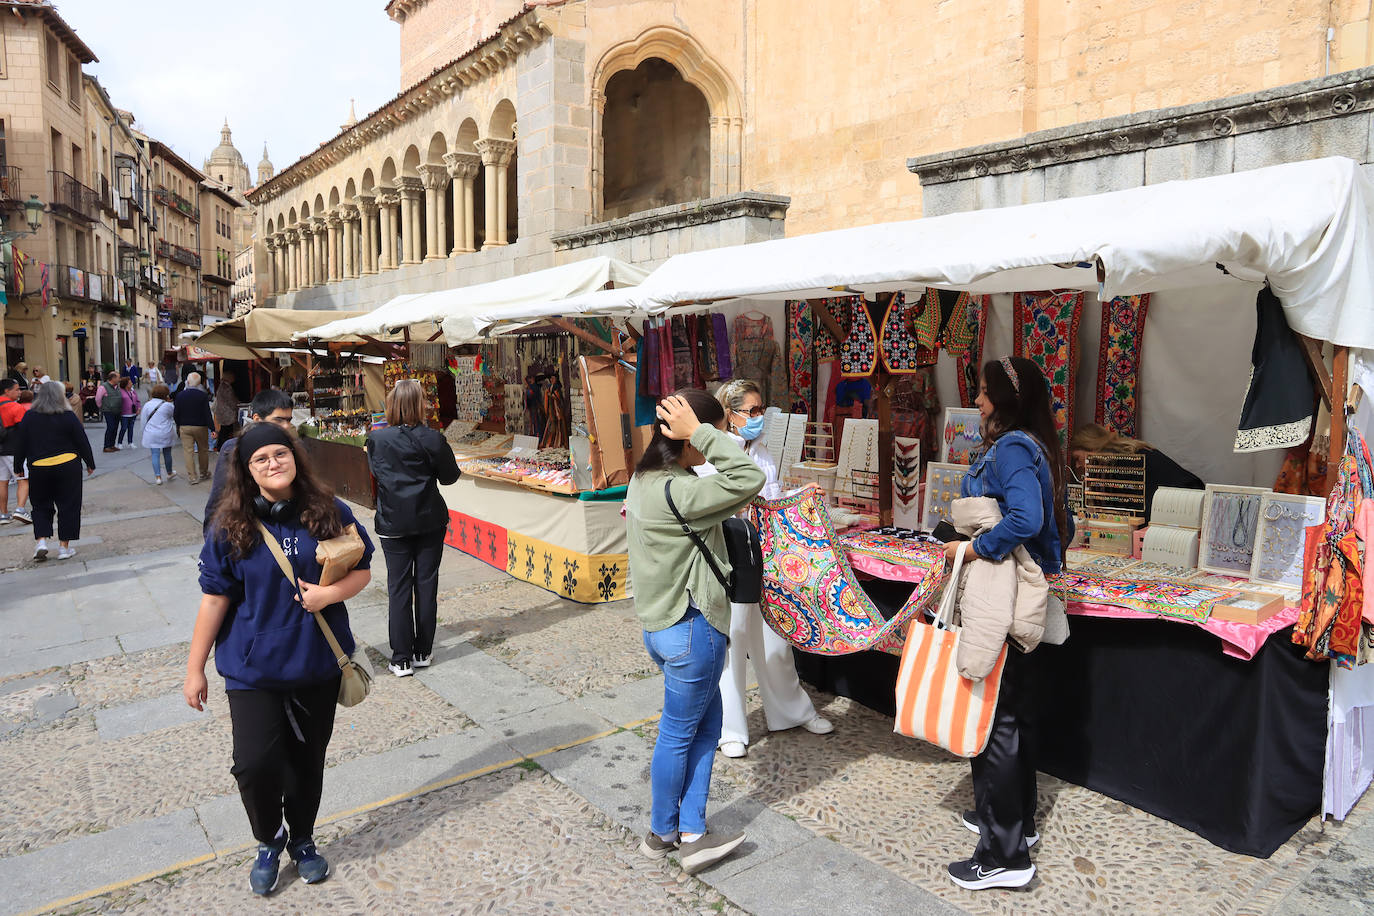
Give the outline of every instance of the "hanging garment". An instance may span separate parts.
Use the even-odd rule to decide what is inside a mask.
[[[913,327],[913,314],[921,309],[921,300],[909,304],[903,293],[899,292],[891,297],[883,318],[879,339],[879,348],[884,365],[891,374],[904,374],[917,372],[923,364],[920,360],[922,350]]]
[[[732,334],[734,378],[753,379],[759,385],[764,405],[783,407],[789,403],[784,364],[780,348],[774,335],[771,319],[764,315],[756,317],[741,315],[734,319]]]
[[[711,317],[717,364],[717,377],[721,379],[729,379],[734,377],[731,357],[732,353],[726,318],[721,314],[712,314]]]
[[[1273,487],[1274,492],[1298,495],[1321,495],[1327,491],[1325,486],[1328,470],[1328,460],[1324,450],[1313,448],[1313,437],[1310,432],[1305,442],[1288,450]]]
[[[718,362],[716,358],[714,332],[710,315],[704,313],[695,316],[696,327],[697,361],[697,368],[704,379],[714,380],[718,378],[717,371]]]
[[[646,319],[643,323],[643,335],[640,342],[637,366],[637,392],[640,398],[657,398],[662,395],[658,364],[660,357],[658,337]]]
[[[539,443],[540,448],[567,448],[569,432],[568,413],[565,405],[566,400],[561,380],[555,376],[545,382],[542,403],[545,420]]]
[[[1074,416],[1074,380],[1077,357],[1076,351],[1083,300],[1083,292],[1054,292],[1016,293],[1014,297],[1014,356],[1030,359],[1040,367],[1050,386],[1052,410],[1062,449],[1067,446],[1068,431]]]
[[[814,381],[813,358],[815,317],[809,300],[789,300],[786,304],[787,321],[788,371],[788,388],[792,395],[807,401],[811,400]]]
[[[841,346],[841,339],[836,339],[823,322],[817,321],[813,323],[814,333],[815,358],[817,363],[835,360],[839,358]],[[854,297],[823,298],[819,303],[829,312],[846,336],[850,313],[850,302]]]
[[[698,334],[698,316],[685,316],[683,320],[688,342],[688,356],[690,361],[691,371],[692,387],[700,389],[705,388],[705,373],[702,367],[699,335]]]
[[[842,375],[849,377],[863,377],[871,375],[877,367],[878,355],[878,344],[876,331],[866,301],[859,297],[852,297],[850,308],[851,319],[849,333],[842,345],[840,356],[840,370]]]
[[[1150,298],[1148,294],[1117,297],[1102,303],[1102,311],[1097,382],[1095,420],[1097,424],[1122,436],[1133,438],[1137,436],[1139,417],[1139,376],[1143,347],[1143,331]]]
[[[659,371],[661,396],[666,396],[678,389],[675,380],[675,371],[671,330],[667,321],[659,318],[659,324],[655,329],[659,342]]]
[[[684,317],[679,315],[671,318],[670,327],[673,362],[674,389],[701,387],[694,378],[693,349]]]
[[[988,296],[970,296],[965,312],[965,328],[947,344],[947,350],[956,357],[957,379],[961,406],[972,407],[978,395],[979,379],[990,300]]]
[[[1257,296],[1257,330],[1252,352],[1252,373],[1242,410],[1233,451],[1242,453],[1300,445],[1310,432],[1316,400],[1313,385],[1298,338],[1286,321],[1281,303],[1266,285]]]

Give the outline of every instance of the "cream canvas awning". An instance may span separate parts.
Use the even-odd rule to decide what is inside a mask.
[[[272,347],[290,346],[295,334],[321,323],[329,318],[347,318],[367,313],[323,310],[304,310],[257,308],[242,317],[219,323],[195,337],[195,346],[229,359],[248,360],[264,357]],[[367,343],[356,337],[352,342],[362,345]]]

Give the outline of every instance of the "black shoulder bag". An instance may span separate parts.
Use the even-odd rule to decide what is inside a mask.
[[[761,599],[763,562],[760,542],[754,526],[747,521],[733,517],[726,520],[722,526],[731,571],[728,577],[722,572],[714,556],[698,533],[691,529],[676,507],[671,496],[670,481],[665,481],[664,493],[667,504],[685,533],[702,553],[713,573],[723,586],[730,601],[739,604],[758,603]]]

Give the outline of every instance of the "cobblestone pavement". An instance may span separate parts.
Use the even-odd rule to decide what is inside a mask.
[[[365,705],[338,712],[317,839],[336,867],[328,883],[308,888],[285,865],[282,888],[265,902],[246,892],[251,839],[228,769],[230,734],[222,688],[212,672],[208,712],[191,712],[180,698],[186,645],[197,602],[195,570],[204,487],[150,486],[145,451],[107,455],[87,488],[86,519],[76,560],[33,564],[28,529],[1,527],[0,766],[7,783],[0,809],[0,913],[474,912],[1037,913],[1309,914],[1374,911],[1367,867],[1374,840],[1369,798],[1343,823],[1311,822],[1267,861],[1227,853],[1174,825],[1079,787],[1042,776],[1038,876],[1025,891],[968,893],[949,885],[942,867],[972,849],[971,837],[957,819],[972,798],[967,763],[891,733],[891,720],[844,699],[815,692],[817,707],[837,724],[834,735],[814,736],[800,730],[768,734],[754,698],[749,757],[717,760],[710,809],[714,829],[745,828],[750,837],[737,856],[690,879],[670,860],[645,860],[634,848],[647,824],[648,768],[663,683],[643,649],[631,601],[593,606],[572,604],[450,550],[444,559],[436,665],[408,680],[382,675]],[[385,646],[385,592],[380,562],[372,585],[349,605],[356,633],[372,646]]]

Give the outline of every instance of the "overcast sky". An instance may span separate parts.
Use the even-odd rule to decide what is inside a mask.
[[[226,116],[254,181],[264,142],[278,171],[339,132],[353,97],[360,119],[399,92],[399,27],[384,14],[385,0],[231,0],[220,4],[201,0],[55,0],[58,12],[100,59],[85,70],[98,78],[116,106],[133,112],[140,130],[166,143],[197,168],[219,141],[219,132]],[[222,14],[228,8],[238,11],[232,20]]]

